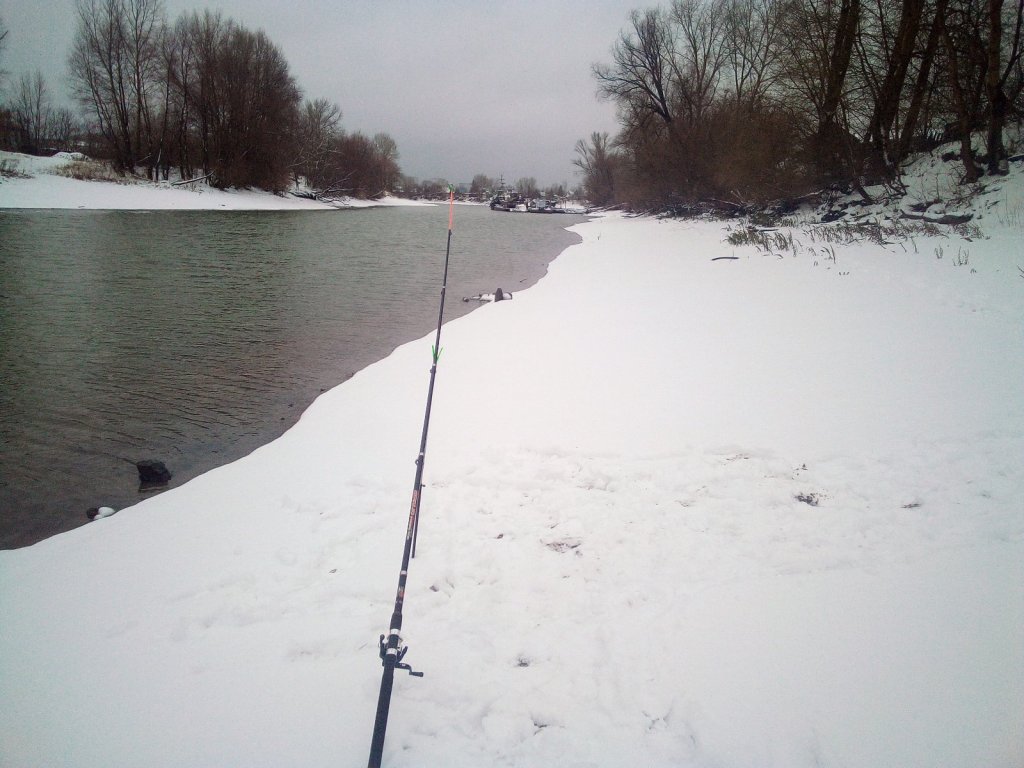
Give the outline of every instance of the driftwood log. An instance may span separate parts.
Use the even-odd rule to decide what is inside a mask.
[[[937,217],[903,211],[900,218],[924,221],[928,223],[947,225],[957,225],[967,223],[973,218],[973,214],[946,214]]]

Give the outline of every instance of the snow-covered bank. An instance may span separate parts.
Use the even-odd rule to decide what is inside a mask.
[[[53,172],[70,161],[65,155],[46,158],[0,151],[0,162],[18,175],[0,176],[0,208],[25,209],[179,210],[315,210],[392,205],[422,205],[426,203],[389,197],[372,201],[347,198],[331,204],[293,195],[278,195],[258,190],[218,190],[202,184],[178,185],[137,180],[127,183],[81,180],[59,175]]]
[[[404,613],[408,660],[425,678],[397,677],[385,755],[388,766],[963,766],[1018,766],[1024,757],[1024,397],[1024,261],[1019,220],[968,244],[969,259],[953,261],[950,239],[919,236],[913,246],[834,245],[834,262],[805,255],[767,256],[725,244],[721,224],[607,217],[576,228],[584,240],[561,255],[538,286],[445,326],[431,428],[418,555],[411,567]],[[404,346],[317,400],[292,430],[250,456],[106,519],[0,558],[0,764],[22,766],[362,766],[366,760],[380,675],[376,644],[393,604],[428,376],[431,337]],[[474,248],[460,238],[456,211],[454,263]]]

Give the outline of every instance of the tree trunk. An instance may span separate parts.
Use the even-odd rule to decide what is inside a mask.
[[[943,27],[943,21],[949,0],[937,0],[927,42],[925,48],[911,98],[900,135],[898,149],[895,154],[894,162],[900,162],[908,155],[914,138],[925,97],[930,87],[931,72]]]
[[[1007,98],[1002,86],[1001,70],[1002,14],[1003,0],[988,0],[990,36],[988,47],[988,66],[986,74],[986,92],[989,108],[989,115],[987,145],[987,170],[990,175],[1008,172],[1007,163],[1007,155],[1003,141],[1003,131],[1008,107]]]
[[[909,66],[914,50],[924,5],[924,0],[904,0],[894,46],[880,92],[878,96],[869,129],[869,136],[875,148],[885,152],[886,165],[892,169],[899,158],[891,157],[890,148],[892,128],[899,108],[900,99]]]
[[[826,175],[833,179],[841,175],[844,167],[842,148],[844,143],[843,132],[838,120],[838,114],[843,94],[844,86],[856,36],[860,12],[860,0],[843,0],[837,23],[835,42],[830,58],[819,121],[817,139],[819,162],[823,162]]]
[[[978,181],[978,175],[971,145],[971,122],[968,108],[960,79],[957,53],[946,24],[943,19],[943,38],[947,52],[949,63],[950,84],[958,119],[961,147],[961,157],[965,171],[965,181],[970,184]]]

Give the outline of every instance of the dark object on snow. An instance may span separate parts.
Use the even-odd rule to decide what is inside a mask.
[[[89,520],[101,519],[105,517],[109,517],[117,512],[110,506],[104,506],[102,507],[93,507],[87,510],[86,514]]]
[[[462,302],[477,301],[483,303],[495,301],[509,300],[513,298],[513,295],[509,292],[505,292],[498,288],[494,294],[480,294],[470,297],[463,297]]]
[[[900,218],[924,221],[928,223],[947,225],[960,225],[968,222],[973,218],[973,214],[945,214],[941,216],[930,216],[923,214],[918,214],[902,211]]]
[[[172,476],[171,472],[167,469],[163,462],[152,459],[136,462],[140,483],[139,491],[151,490],[164,487],[168,484]]]
[[[821,223],[829,223],[837,220],[847,215],[847,211],[831,210],[821,216]]]
[[[710,261],[729,260],[738,260],[739,257],[733,256],[721,256],[719,257],[713,257]]]

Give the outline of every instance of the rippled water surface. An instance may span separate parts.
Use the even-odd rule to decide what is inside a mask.
[[[134,461],[156,457],[174,473],[171,488],[213,467],[238,458],[283,433],[317,394],[388,354],[396,345],[426,334],[436,322],[447,229],[447,206],[303,212],[126,212],[0,211],[0,549],[21,546],[86,522],[85,511],[94,505],[126,506],[141,499]],[[485,207],[456,207],[445,319],[469,312],[475,305],[457,299],[499,287],[515,292],[538,280],[553,257],[579,238],[563,230],[579,217],[494,213]]]

